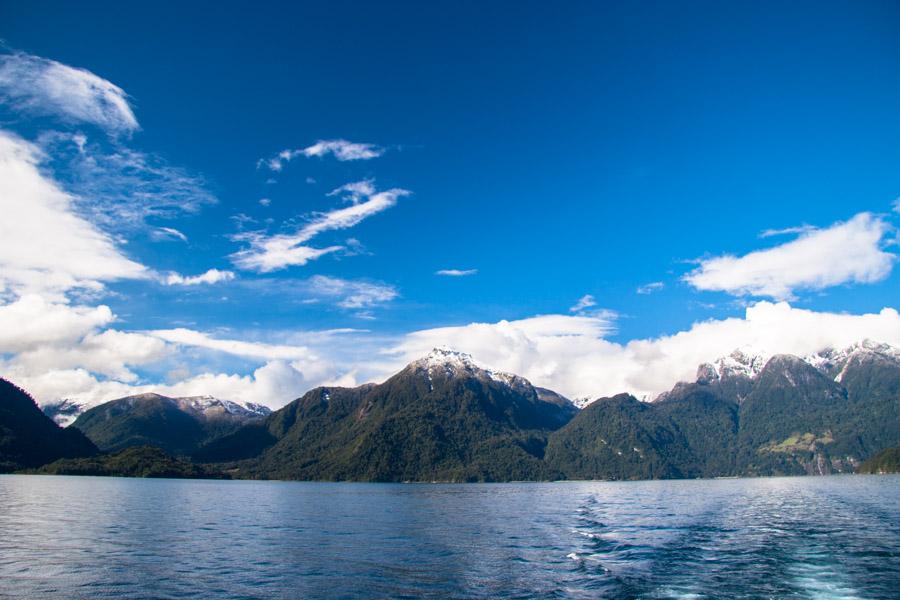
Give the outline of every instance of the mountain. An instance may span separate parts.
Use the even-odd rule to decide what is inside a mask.
[[[211,443],[197,455],[203,460],[216,461],[246,459],[232,465],[237,476],[290,479],[390,481],[471,481],[544,480],[559,476],[543,459],[548,434],[566,423],[578,411],[568,400],[548,390],[538,390],[524,378],[479,367],[469,355],[440,349],[414,362],[383,383],[352,388],[316,388],[265,419]]]
[[[227,413],[239,417],[244,416],[251,418],[266,416],[271,413],[271,409],[262,405],[251,403],[241,404],[226,400],[220,400],[210,396],[197,396],[191,397],[173,398],[184,410],[201,418],[207,418],[214,417],[218,414]],[[44,404],[41,408],[43,412],[61,426],[65,427],[73,423],[82,414],[92,408],[68,399]]]
[[[858,472],[864,474],[879,474],[900,473],[900,446],[894,446],[894,447],[883,450],[860,465]]]
[[[217,479],[228,478],[225,474],[201,465],[197,465],[171,457],[158,448],[144,446],[127,448],[116,453],[82,458],[67,458],[54,461],[35,470],[38,474],[100,476],[155,478],[172,478]]]
[[[824,474],[853,472],[860,461],[884,448],[900,443],[900,353],[889,346],[866,341],[841,350],[828,350],[808,358],[789,355],[771,356],[740,350],[711,363],[700,365],[694,383],[680,383],[651,403],[641,403],[628,395],[596,400],[549,438],[545,457],[553,468],[572,478],[626,478],[793,474]]]
[[[268,416],[272,411],[260,405],[241,405],[236,403],[203,396],[195,397],[173,398],[152,393],[147,393],[114,400],[87,410],[80,415],[71,426],[81,431],[105,452],[113,452],[132,446],[154,446],[176,456],[189,456],[205,443],[232,432],[245,424]]]
[[[25,392],[7,380],[0,378],[0,472],[8,472],[24,468],[35,467],[62,458],[91,456],[97,453],[97,448],[81,432],[62,428],[41,412],[34,400]]]
[[[573,403],[553,391],[536,387],[522,377],[483,368],[468,355],[438,348],[380,384],[368,384],[354,388],[327,387],[315,388],[276,412],[204,397],[176,398],[147,394],[120,399],[83,412],[69,430],[83,430],[101,449],[109,451],[152,444],[173,455],[215,465],[233,477],[320,480],[407,481],[483,481],[576,479],[624,479],[849,473],[882,450],[900,445],[900,352],[892,346],[866,341],[839,350],[831,349],[810,356],[768,355],[745,348],[698,367],[695,381],[679,383],[650,403],[626,394],[595,400],[579,411]],[[61,463],[62,467],[85,472],[137,468],[141,453],[124,457]],[[168,459],[147,455],[145,459],[164,468]],[[25,399],[34,419],[35,405],[25,393],[12,387]],[[43,427],[63,431],[38,412]],[[5,434],[7,439],[29,440],[30,436]],[[32,450],[46,446],[31,442]]]

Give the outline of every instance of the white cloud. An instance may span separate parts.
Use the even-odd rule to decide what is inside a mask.
[[[268,360],[286,360],[308,358],[313,356],[309,348],[303,346],[281,345],[247,341],[215,338],[203,332],[183,328],[147,331],[146,334],[178,345],[202,348],[240,357]]]
[[[95,224],[110,230],[138,229],[145,228],[147,219],[171,219],[187,214],[196,214],[205,206],[217,203],[217,198],[206,189],[206,183],[203,178],[184,169],[172,166],[160,157],[144,153],[116,144],[91,143],[85,136],[51,132],[40,135],[38,142],[66,189],[71,193],[75,206]]]
[[[873,283],[888,277],[896,259],[895,255],[882,250],[882,239],[891,228],[884,220],[869,213],[860,213],[848,221],[837,223],[826,229],[819,229],[805,233],[796,239],[776,247],[752,252],[741,257],[728,255],[701,260],[699,267],[684,276],[684,280],[699,290],[722,291],[735,295],[766,296],[778,299],[791,299],[797,290],[818,290],[846,283]]]
[[[447,346],[469,353],[486,365],[525,376],[536,385],[547,387],[571,397],[600,397],[628,391],[639,397],[652,398],[682,380],[693,381],[698,365],[728,354],[736,348],[747,346],[769,353],[809,354],[830,347],[840,348],[867,338],[900,345],[900,316],[895,309],[887,308],[878,313],[858,315],[826,313],[794,308],[785,303],[759,302],[746,309],[745,317],[699,322],[687,330],[671,335],[619,344],[604,339],[615,324],[608,319],[597,316],[548,315],[519,320],[430,329],[409,334],[388,353],[396,358],[389,368],[395,369],[439,346]]]
[[[125,93],[121,88],[85,69],[74,68],[58,62],[19,52],[0,55],[0,100],[11,105],[16,111],[54,115],[69,121],[91,123],[111,132],[131,132],[137,130],[139,126]]]
[[[41,174],[37,167],[43,156],[37,147],[10,133],[0,130],[0,251],[0,287],[19,294],[38,291],[57,295],[74,288],[101,289],[104,281],[148,277],[148,271],[144,266],[125,257],[119,250],[111,238],[74,212],[74,198],[61,189],[55,181]]]
[[[310,291],[313,295],[337,300],[336,306],[347,309],[357,309],[368,308],[391,301],[400,296],[395,287],[385,284],[350,280],[318,275],[311,277],[308,281]]]
[[[212,284],[234,280],[235,274],[230,271],[222,271],[213,268],[208,270],[202,274],[194,276],[186,276],[173,272],[166,275],[162,280],[165,285],[180,285],[187,286],[205,284]]]
[[[262,198],[257,202],[262,206],[267,207],[271,205],[271,199],[267,198]]]
[[[344,246],[336,245],[319,248],[301,245],[297,242],[293,236],[283,235],[267,236],[255,233],[241,236],[236,236],[232,239],[250,241],[250,248],[238,251],[230,256],[235,265],[241,269],[262,272],[270,272],[293,266],[302,266],[325,255],[341,251]]]
[[[136,379],[127,365],[139,365],[158,360],[167,353],[166,344],[160,340],[146,335],[102,328],[114,321],[115,317],[107,306],[88,307],[49,302],[38,295],[26,295],[6,305],[0,305],[0,355],[11,355],[9,359],[0,362],[1,369],[14,374],[43,372],[61,369],[84,368],[96,373],[127,381]]]
[[[131,370],[131,366],[139,366],[158,361],[168,355],[169,349],[165,342],[157,338],[144,334],[108,329],[99,333],[89,333],[76,344],[70,345],[45,345],[17,354],[10,364],[14,370],[19,369],[29,372],[45,372],[49,370],[79,368],[123,382],[133,382],[138,379],[137,375]]]
[[[894,201],[893,206],[894,211],[900,213],[900,197],[899,197]]]
[[[576,304],[569,308],[569,312],[579,313],[589,308],[596,306],[597,304],[594,297],[588,294],[581,297]]]
[[[644,295],[651,294],[658,291],[662,290],[666,285],[662,282],[656,281],[658,282],[653,282],[640,286],[636,289],[636,293]]]
[[[241,269],[263,272],[271,272],[291,266],[301,266],[324,255],[343,250],[344,246],[334,245],[323,248],[310,247],[304,244],[325,231],[346,229],[356,225],[366,218],[384,211],[394,206],[399,198],[411,194],[408,190],[396,188],[380,192],[375,192],[368,196],[365,201],[355,203],[347,207],[313,215],[309,221],[290,234],[265,235],[259,232],[251,232],[233,236],[235,240],[250,242],[250,246],[231,255],[233,263]]]
[[[287,149],[279,152],[276,156],[258,161],[258,167],[266,167],[273,171],[278,172],[282,170],[285,163],[302,156],[307,157],[322,157],[328,155],[332,155],[339,161],[367,160],[379,157],[384,154],[385,150],[373,144],[367,143],[356,143],[341,139],[334,140],[320,140],[308,147],[294,150]]]
[[[818,230],[816,227],[808,225],[800,225],[802,226],[791,227],[780,229],[769,229],[762,231],[759,235],[760,238],[766,238],[784,235],[803,234]]]
[[[50,302],[41,296],[32,294],[24,296],[10,303],[0,306],[0,354],[18,353],[36,348],[44,345],[65,344],[76,342],[89,333],[112,322],[114,318],[112,311],[104,305],[94,307],[78,306]]]
[[[369,179],[345,184],[329,192],[327,196],[333,196],[340,195],[346,200],[356,204],[365,198],[374,195],[376,191],[373,180]]]
[[[164,241],[179,240],[186,243],[188,240],[187,236],[182,232],[174,228],[168,227],[156,227],[150,231],[150,237],[155,241]]]
[[[32,392],[42,403],[66,397],[91,404],[147,390],[172,395],[211,394],[222,398],[281,406],[316,385],[338,382],[347,385],[382,380],[437,346],[447,346],[471,353],[480,363],[525,376],[536,385],[552,388],[570,397],[602,397],[626,391],[650,399],[682,380],[693,380],[698,365],[727,354],[738,347],[751,347],[766,353],[810,354],[828,347],[841,348],[867,338],[900,345],[900,313],[889,307],[877,313],[857,315],[818,312],[765,301],[750,306],[742,317],[703,321],[675,334],[620,344],[605,339],[614,329],[614,320],[597,315],[546,315],[517,320],[438,328],[413,332],[398,338],[383,338],[358,329],[300,333],[277,344],[215,337],[207,333],[187,329],[129,332],[102,329],[114,318],[106,307],[91,308],[49,304],[36,297],[0,307],[0,353],[12,354],[12,358],[0,364],[3,374]],[[167,384],[139,382],[129,367],[179,357],[194,347],[263,363],[250,374],[204,372],[193,376],[181,373],[182,380]],[[28,328],[9,327],[18,322],[28,323]]]
[[[295,235],[298,242],[304,242],[325,231],[332,230],[346,229],[354,226],[370,216],[384,211],[394,206],[399,198],[411,194],[408,190],[396,188],[380,192],[376,192],[368,195],[366,200],[347,207],[317,214],[310,222],[302,227]]]
[[[435,275],[442,276],[457,277],[461,277],[474,275],[478,273],[478,269],[442,269],[435,272]]]

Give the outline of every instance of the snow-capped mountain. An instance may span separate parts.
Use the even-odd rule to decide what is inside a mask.
[[[420,373],[428,377],[430,382],[437,375],[450,378],[455,377],[470,377],[498,382],[519,391],[534,389],[531,383],[523,377],[517,375],[494,370],[480,365],[468,354],[446,348],[435,348],[427,355],[414,361],[407,366],[408,371]]]
[[[829,348],[818,353],[802,357],[806,362],[832,377],[837,382],[841,382],[848,367],[852,364],[871,360],[895,363],[900,363],[900,349],[888,344],[866,339],[856,343],[846,348],[838,350]]]
[[[578,397],[571,400],[572,404],[576,406],[577,408],[582,409],[589,405],[598,398],[588,396],[584,396],[582,397]]]
[[[827,348],[817,353],[796,357],[840,383],[848,366],[856,362],[872,360],[900,363],[900,349],[889,344],[866,339],[842,349]],[[755,379],[767,364],[774,356],[769,353],[748,348],[741,348],[710,363],[699,365],[696,379],[698,383],[710,383],[731,378],[740,378]]]
[[[206,418],[214,418],[226,415],[244,418],[250,418],[266,416],[272,412],[268,407],[253,403],[241,404],[233,401],[223,400],[210,396],[194,396],[190,397],[173,398],[182,410],[200,415]]]
[[[738,377],[755,378],[761,371],[772,355],[750,348],[738,348],[727,356],[721,357],[711,363],[704,363],[698,367],[697,378],[698,383],[708,383],[722,379]]]
[[[218,399],[211,396],[185,397],[168,398],[173,402],[183,411],[201,419],[213,419],[227,417],[239,419],[250,419],[269,415],[272,411],[268,407],[253,403],[240,403],[232,401]],[[43,412],[61,426],[65,427],[75,422],[79,416],[94,407],[64,399],[58,402],[45,404],[41,408]],[[151,393],[143,393],[120,399],[132,405],[148,399],[167,398],[159,394]]]

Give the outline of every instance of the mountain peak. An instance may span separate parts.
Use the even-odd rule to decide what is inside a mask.
[[[454,350],[448,347],[436,347],[428,354],[412,363],[413,365],[427,368],[438,367],[465,369],[479,369],[472,356],[466,353]]]
[[[426,371],[430,381],[432,376],[439,375],[450,378],[455,377],[471,377],[498,382],[510,387],[518,388],[533,387],[526,379],[517,375],[498,371],[479,365],[471,355],[446,347],[436,347],[427,355],[410,363],[407,369],[414,371]]]
[[[828,348],[817,353],[804,357],[804,360],[823,372],[834,376],[835,381],[840,382],[848,366],[852,361],[873,360],[879,360],[893,362],[900,362],[900,349],[890,344],[876,341],[868,338],[841,349]]]
[[[698,368],[697,375],[697,381],[701,383],[709,383],[713,381],[734,377],[755,378],[762,370],[769,358],[768,354],[760,350],[745,346],[736,349],[726,356],[721,357],[710,363],[701,364]]]

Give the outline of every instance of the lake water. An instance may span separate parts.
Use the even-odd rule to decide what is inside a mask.
[[[413,485],[121,479],[38,476],[0,476],[0,596],[39,598],[212,597],[263,598],[431,597],[500,598],[554,597],[559,598],[900,598],[900,476],[864,476],[602,483]]]

